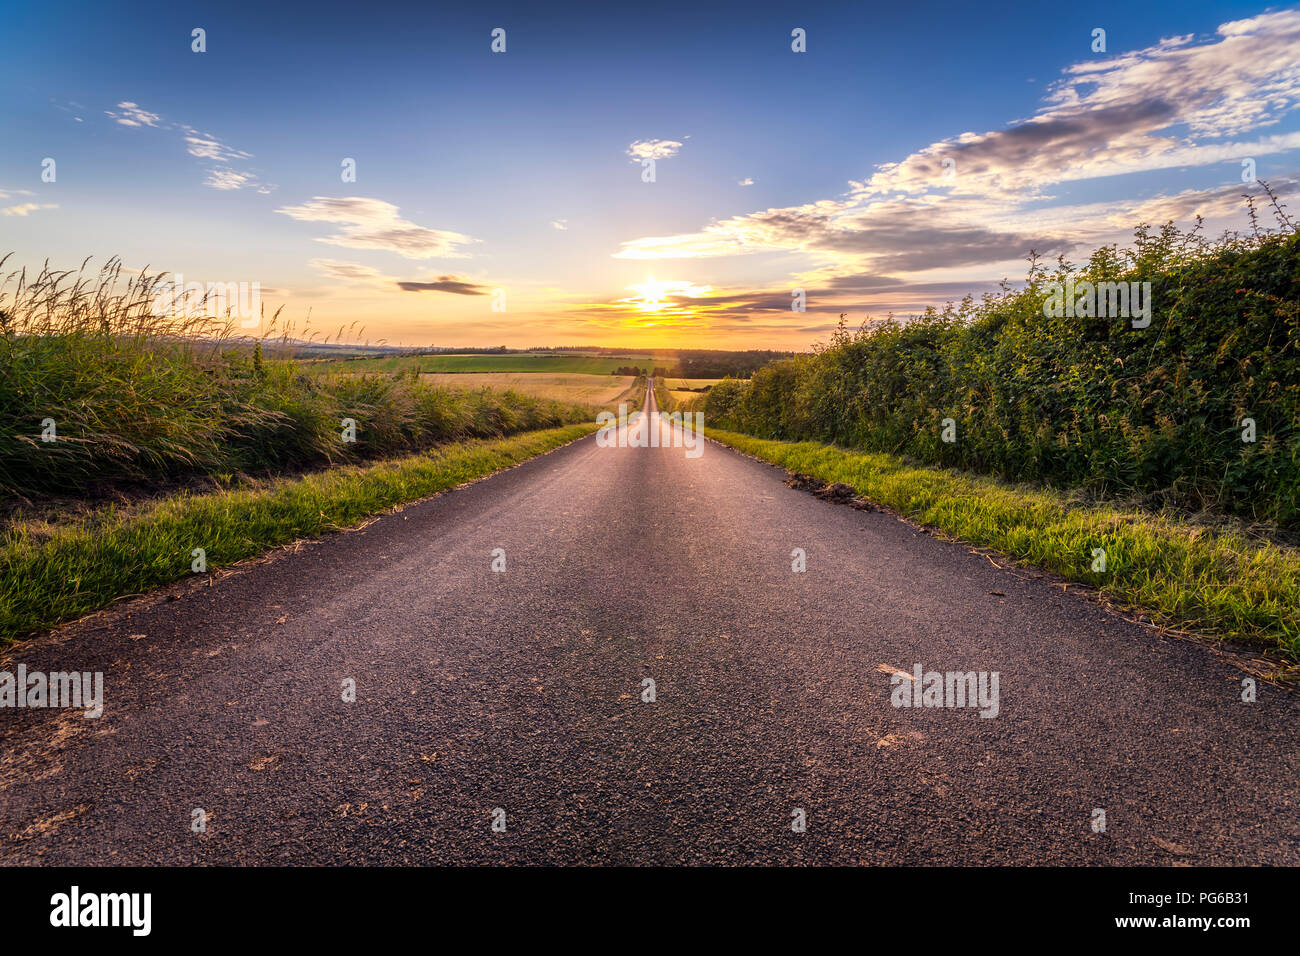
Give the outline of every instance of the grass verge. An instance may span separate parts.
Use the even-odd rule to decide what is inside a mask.
[[[787,443],[707,427],[706,435],[735,449],[793,471],[827,481],[847,483],[872,502],[955,537],[1043,567],[1067,579],[1087,583],[1113,602],[1144,610],[1153,620],[1279,651],[1292,665],[1300,660],[1300,551],[1252,538],[1237,530],[1206,529],[1168,516],[1102,505],[1080,505],[1058,491],[1007,485],[996,480],[930,467],[916,467],[888,454],[851,451],[814,442]],[[1105,551],[1105,572],[1093,571],[1096,548]]]
[[[276,480],[256,490],[181,495],[149,503],[126,512],[110,508],[43,534],[21,524],[0,535],[0,645],[104,607],[120,597],[137,594],[193,573],[194,549],[203,548],[208,569],[230,564],[294,540],[346,528],[371,515],[493,473],[583,437],[597,428],[593,422],[525,433],[504,439],[472,441],[443,446],[425,454],[370,465],[339,467],[300,478]]]

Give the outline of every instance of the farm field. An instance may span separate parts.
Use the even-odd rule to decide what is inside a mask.
[[[417,368],[422,373],[476,373],[509,372],[604,375],[611,375],[615,370],[628,365],[651,366],[656,357],[648,353],[630,353],[625,355],[607,356],[592,354],[552,353],[537,352],[496,354],[488,353],[396,356],[348,361],[314,363],[311,367],[314,371],[371,372],[395,373]]]
[[[687,378],[667,377],[664,381],[672,396],[677,402],[686,402],[703,394],[700,390],[706,387],[715,385],[723,379],[716,378]]]
[[[621,397],[628,397],[635,381],[635,377],[580,373],[553,374],[542,372],[463,372],[459,373],[423,373],[420,379],[442,386],[463,389],[487,388],[496,391],[513,390],[532,397],[550,399],[566,402],[601,406],[613,403]]]
[[[689,390],[692,389],[699,389],[709,386],[715,385],[723,379],[719,378],[690,378],[666,377],[663,382],[670,390],[681,389]]]

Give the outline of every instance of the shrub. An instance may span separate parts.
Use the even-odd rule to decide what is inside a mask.
[[[954,304],[905,321],[875,322],[850,332],[842,322],[830,342],[812,354],[774,363],[756,372],[749,384],[729,380],[714,387],[703,403],[711,424],[767,438],[810,440],[902,454],[919,461],[980,471],[1011,479],[1081,487],[1102,495],[1146,495],[1152,504],[1215,509],[1294,530],[1300,528],[1300,235],[1295,232],[1226,236],[1214,244],[1168,225],[1157,232],[1139,228],[1133,249],[1101,248],[1081,270],[1060,259],[1049,273],[1033,258],[1025,287]],[[1128,318],[1047,317],[1042,309],[1051,283],[1072,276],[1077,280],[1152,282],[1153,320],[1146,329],[1135,329]],[[942,422],[952,418],[958,440],[942,441]],[[1255,422],[1256,441],[1242,441],[1247,417]]]

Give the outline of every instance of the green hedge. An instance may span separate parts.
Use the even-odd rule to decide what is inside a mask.
[[[1103,496],[1147,496],[1147,504],[1196,509],[1208,507],[1293,530],[1300,528],[1300,233],[1229,236],[1213,244],[1168,226],[1157,232],[1139,228],[1134,249],[1100,248],[1081,271],[1061,261],[1050,272],[1033,261],[1026,287],[933,310],[908,322],[884,321],[850,332],[842,324],[827,347],[757,371],[751,382],[725,381],[711,389],[703,406],[710,424],[766,438],[828,442],[1021,480],[1088,489]],[[1151,326],[1138,330],[1128,318],[1047,317],[1043,307],[1053,282],[1080,281],[1150,281],[1153,305]],[[1254,419],[1255,442],[1242,441],[1245,418]],[[944,419],[953,419],[956,441],[944,442]]]

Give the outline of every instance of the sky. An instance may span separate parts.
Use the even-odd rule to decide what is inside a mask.
[[[558,346],[809,349],[838,321],[909,314],[1025,277],[1027,253],[1080,260],[1100,244],[1130,241],[1134,225],[1205,216],[1208,233],[1244,226],[1248,168],[1289,198],[1300,175],[1300,7],[1188,2],[1066,4],[788,3],[518,4],[0,3],[0,249],[13,265],[71,267],[120,255],[127,268],[183,274],[185,281],[257,283],[268,313],[281,306],[294,328],[344,340],[444,346]]]

